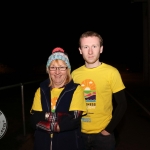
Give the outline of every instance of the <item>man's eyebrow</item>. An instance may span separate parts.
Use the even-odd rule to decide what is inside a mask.
[[[81,45],[84,46],[89,46],[87,45]]]

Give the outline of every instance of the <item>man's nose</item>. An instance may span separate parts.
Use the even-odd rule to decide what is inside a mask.
[[[90,47],[88,51],[88,54],[92,54],[93,52],[92,47]]]

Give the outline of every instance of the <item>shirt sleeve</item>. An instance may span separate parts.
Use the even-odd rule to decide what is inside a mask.
[[[118,92],[113,94],[114,97],[117,104],[116,108],[114,110],[113,116],[111,120],[105,129],[106,131],[110,133],[114,131],[114,130],[121,120],[122,118],[123,120],[123,117],[126,111],[127,107],[127,102],[125,94],[125,92],[126,91],[122,90]]]
[[[79,85],[75,91],[73,95],[72,101],[70,107],[69,111],[70,110],[71,111],[78,110],[83,111],[83,115],[87,113],[86,102],[84,96],[84,92],[81,86]]]
[[[124,89],[125,89],[125,87],[122,80],[121,76],[118,70],[117,69],[112,73],[111,80],[111,85],[110,83],[113,94],[114,93],[115,93]]]
[[[41,98],[40,92],[40,88],[39,87],[35,93],[33,102],[30,112],[30,114],[32,110],[38,111],[42,111]]]

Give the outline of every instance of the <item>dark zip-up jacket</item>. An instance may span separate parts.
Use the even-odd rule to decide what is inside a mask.
[[[75,130],[64,131],[66,132],[58,132],[60,133],[54,132],[53,134],[53,138],[51,138],[51,134],[45,131],[37,130],[35,130],[34,149],[35,150],[83,150],[81,138],[80,132],[81,134],[81,127],[78,128],[73,129]],[[46,80],[40,84],[41,94],[41,102],[43,111],[41,112],[36,113],[31,116],[31,122],[33,126],[36,126],[36,123],[42,120],[44,120],[44,116],[45,112],[51,112],[50,101],[51,96],[50,94],[49,79]],[[63,112],[68,113],[72,115],[75,113],[73,111],[69,113],[69,108],[71,103],[73,94],[78,84],[76,84],[72,81],[66,85],[64,89],[61,93],[57,101],[56,106],[56,113],[59,112]],[[52,149],[50,148],[51,146],[52,148]]]

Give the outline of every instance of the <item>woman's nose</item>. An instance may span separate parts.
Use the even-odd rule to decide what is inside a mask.
[[[56,74],[60,73],[60,70],[58,66],[56,69]]]

